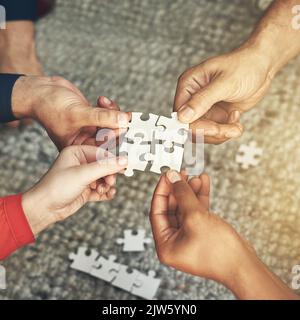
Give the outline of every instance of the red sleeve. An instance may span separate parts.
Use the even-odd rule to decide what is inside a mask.
[[[5,197],[0,199],[0,260],[4,259],[16,250],[21,247],[27,244],[34,242],[34,236],[28,223],[22,207],[22,194],[17,194],[19,195],[14,195]]]

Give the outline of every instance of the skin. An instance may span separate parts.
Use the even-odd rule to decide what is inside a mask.
[[[162,176],[156,188],[152,201],[150,219],[158,257],[161,262],[178,270],[197,276],[212,279],[226,286],[240,299],[298,299],[299,297],[291,290],[259,260],[253,248],[225,221],[209,210],[209,200],[210,184],[209,177],[205,174],[187,181],[185,173],[179,173],[175,171],[169,171],[166,175]]]
[[[299,5],[299,0],[276,0],[271,6],[248,39],[241,46],[229,53],[209,59],[185,71],[178,80],[174,104],[174,108],[182,122],[189,123],[195,135],[197,129],[204,129],[205,143],[219,144],[242,135],[243,127],[240,122],[240,116],[260,102],[267,93],[273,79],[277,72],[300,52],[300,31],[293,28],[292,23],[293,16],[292,9],[295,5]]]
[[[59,155],[55,162],[50,169],[40,181],[32,188],[23,194],[22,202],[22,206],[32,231],[35,236],[48,227],[56,222],[64,220],[73,214],[88,202],[112,200],[116,192],[114,184],[109,184],[103,185],[102,179],[111,176],[125,169],[127,164],[127,158],[123,157],[117,158],[102,151],[99,155],[99,149],[95,146],[72,146],[64,149]]]

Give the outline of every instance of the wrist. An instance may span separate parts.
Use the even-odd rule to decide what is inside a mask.
[[[40,194],[38,188],[34,187],[23,194],[22,201],[22,207],[33,234],[36,236],[42,231],[48,228],[48,227],[56,222],[52,214],[48,212],[47,207],[45,204],[47,197]]]

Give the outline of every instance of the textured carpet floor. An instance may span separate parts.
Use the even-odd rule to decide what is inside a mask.
[[[177,78],[185,69],[211,56],[225,52],[237,46],[250,32],[261,13],[250,1],[244,0],[123,0],[60,0],[54,13],[38,23],[37,31],[38,50],[47,74],[62,75],[77,84],[90,101],[95,101],[99,93],[116,99],[125,110],[161,113],[166,115],[170,113]],[[260,105],[242,118],[247,131],[241,139],[219,146],[205,146],[206,170],[212,177],[213,188],[212,208],[231,223],[252,242],[261,258],[272,270],[290,284],[291,268],[300,262],[300,215],[299,211],[300,191],[300,137],[299,133],[300,103],[300,57],[286,67],[276,78],[268,95]],[[150,235],[147,211],[158,176],[140,173],[133,179],[118,178],[118,195],[112,203],[89,205],[68,220],[53,227],[40,236],[35,245],[20,250],[3,263],[7,269],[8,290],[0,292],[0,299],[136,299],[132,295],[94,278],[70,269],[67,255],[81,245],[98,249],[103,255],[116,254],[119,261],[145,272],[152,268],[163,279],[157,297],[161,299],[233,299],[232,293],[216,283],[177,272],[159,264],[153,246],[144,252],[136,254],[124,254],[115,242],[125,228],[144,227]],[[5,195],[28,189],[47,170],[56,155],[56,150],[39,125],[35,125],[15,132],[2,127],[0,134],[0,194]],[[239,168],[234,159],[240,143],[246,143],[254,139],[265,151],[259,167],[243,171]]]

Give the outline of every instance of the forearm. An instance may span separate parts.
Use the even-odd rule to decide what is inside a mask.
[[[281,68],[300,53],[300,29],[296,28],[292,20],[296,18],[293,9],[296,5],[300,5],[300,0],[275,0],[254,30],[250,37],[239,49],[248,48],[254,48],[259,52],[261,57],[268,60],[270,71],[270,76],[274,76]]]
[[[267,267],[256,255],[254,252],[246,251],[240,256],[241,259],[238,268],[232,275],[226,285],[235,295],[238,299],[257,300],[289,300],[300,299],[300,297],[294,293],[291,289],[274,274]]]

